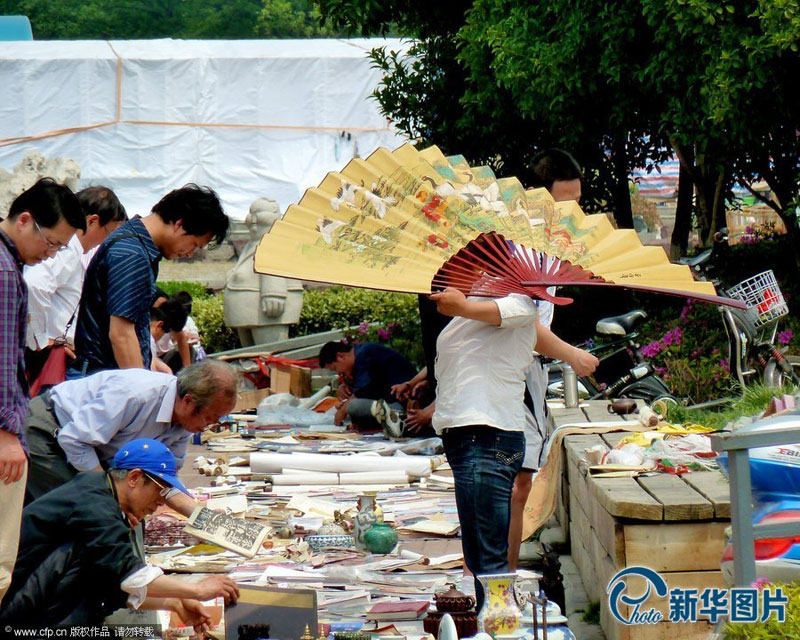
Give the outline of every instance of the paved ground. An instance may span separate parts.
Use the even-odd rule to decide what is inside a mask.
[[[583,621],[584,611],[590,605],[578,569],[570,555],[562,555],[560,558],[562,575],[564,579],[566,606],[566,614],[569,620],[568,625],[578,640],[605,640],[605,636],[600,626],[596,624],[589,624]]]

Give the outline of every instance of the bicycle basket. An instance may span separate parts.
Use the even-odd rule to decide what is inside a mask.
[[[760,327],[769,322],[788,314],[788,308],[772,270],[768,270],[745,280],[728,290],[730,297],[741,301],[748,305],[748,311],[752,316],[756,327]]]

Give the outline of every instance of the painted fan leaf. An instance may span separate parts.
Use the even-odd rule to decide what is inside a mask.
[[[713,284],[695,281],[688,267],[670,264],[662,248],[642,246],[634,230],[616,230],[604,214],[585,215],[576,202],[556,203],[545,189],[525,189],[516,178],[497,178],[489,167],[471,167],[462,156],[445,157],[436,146],[418,152],[410,143],[393,150],[379,149],[365,159],[353,159],[338,172],[330,172],[317,187],[308,189],[296,205],[292,205],[261,241],[254,262],[256,272],[311,281],[413,293],[429,293],[433,289],[452,285],[475,295],[498,296],[514,291],[563,303],[570,299],[550,297],[545,288],[555,285],[620,286],[680,295],[731,304],[729,299],[716,299]]]

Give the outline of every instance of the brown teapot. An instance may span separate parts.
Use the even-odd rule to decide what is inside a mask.
[[[475,607],[476,601],[474,596],[466,595],[456,589],[455,584],[450,584],[448,590],[434,594],[434,599],[437,610],[443,613],[448,612],[467,612]]]

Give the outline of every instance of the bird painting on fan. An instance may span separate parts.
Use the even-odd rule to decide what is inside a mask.
[[[356,186],[348,183],[343,183],[339,190],[337,191],[336,196],[330,200],[331,207],[336,211],[339,211],[340,204],[348,204],[355,207],[356,203]]]
[[[319,218],[317,224],[317,229],[323,239],[328,245],[332,244],[334,239],[333,236],[337,229],[344,225],[345,223],[339,221],[331,220],[327,218]]]

